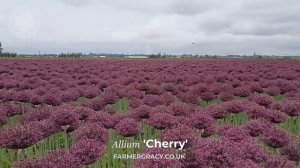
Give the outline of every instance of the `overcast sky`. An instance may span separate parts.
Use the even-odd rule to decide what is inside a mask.
[[[177,54],[185,53],[200,54],[252,54],[255,50],[256,54],[279,54],[300,55],[300,0],[190,0],[186,1],[182,0],[49,0],[45,1],[39,0],[0,0],[0,39],[5,51],[24,53],[39,53],[82,52],[135,53],[152,53],[163,52]]]

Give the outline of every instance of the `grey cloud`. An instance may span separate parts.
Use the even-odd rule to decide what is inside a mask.
[[[0,37],[6,50],[28,53],[38,51],[55,53],[72,51],[81,52],[152,52],[230,54],[250,54],[255,51],[263,53],[280,54],[285,53],[300,54],[300,48],[295,47],[300,40],[300,7],[300,1],[296,0],[229,0],[225,1],[215,0],[191,0],[187,1],[179,0],[128,0],[124,1],[116,0],[57,0],[47,1],[29,0],[25,2],[21,0],[13,0],[0,6]],[[17,6],[24,3],[38,11],[41,21],[39,31],[37,35],[28,39],[22,39],[10,33],[7,23],[8,18],[7,14]],[[194,41],[198,45],[191,45]]]

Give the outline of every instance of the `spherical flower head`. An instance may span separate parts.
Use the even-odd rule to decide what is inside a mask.
[[[42,140],[43,136],[43,133],[40,127],[34,123],[27,123],[29,124],[22,125],[20,124],[10,128],[6,128],[1,130],[0,135],[0,147],[2,147],[12,149],[24,149],[36,143],[41,140]]]
[[[74,112],[78,114],[79,116],[79,120],[84,120],[91,114],[96,112],[92,109],[88,107],[80,106],[78,107],[74,107]]]
[[[225,106],[219,105],[213,105],[209,106],[206,110],[206,112],[214,118],[217,119],[222,119],[228,116],[229,115],[231,114],[223,107]]]
[[[47,92],[43,97],[43,103],[54,106],[59,106],[61,103],[61,99],[60,101],[61,96],[57,93]]]
[[[238,144],[242,149],[243,153],[242,158],[244,160],[249,160],[253,161],[253,162],[258,164],[263,162],[267,160],[268,158],[268,152],[260,145],[252,141],[243,141],[242,143]]]
[[[80,166],[78,162],[70,152],[65,149],[58,149],[58,150],[51,152],[47,153],[39,162],[42,162],[45,167],[58,167],[75,168],[80,168]]]
[[[95,162],[105,155],[105,148],[104,144],[97,142],[93,140],[89,140],[85,139],[86,140],[80,140],[70,147],[70,152],[72,156],[76,159],[76,161],[82,165],[87,165],[91,164]]]
[[[201,96],[201,100],[208,102],[209,102],[215,99],[216,97],[214,93],[210,92],[203,92],[205,93],[201,93],[200,98]]]
[[[268,107],[266,106],[270,105],[273,101],[273,100],[270,96],[264,95],[256,95],[249,97],[249,100],[254,102],[262,106]]]
[[[5,102],[0,108],[1,111],[5,112],[6,116],[9,117],[17,115],[21,115],[23,112],[23,110],[20,104],[18,104],[11,102]]]
[[[241,86],[234,89],[234,95],[237,96],[242,97],[246,97],[250,96],[252,92],[251,93],[251,88],[247,86]]]
[[[292,117],[296,116],[300,116],[300,101],[298,100],[287,100],[281,103],[281,107],[280,110],[288,115]]]
[[[292,141],[286,146],[284,146],[281,150],[282,155],[288,156],[287,157],[288,159],[292,161],[300,161],[300,138],[299,138],[297,139],[296,139]]]
[[[132,116],[133,114],[134,118],[139,119],[145,119],[149,118],[149,115],[151,111],[151,107],[150,107],[146,105],[142,105],[136,108],[132,111]]]
[[[294,162],[290,161],[286,158],[284,157],[274,156],[270,156],[264,165],[265,168],[297,168],[297,167]]]
[[[160,105],[164,105],[165,103],[165,102],[162,96],[156,95],[146,95],[144,99],[143,98],[143,103],[148,106],[153,107]]]
[[[251,135],[249,136],[256,137],[262,134],[264,130],[268,127],[268,124],[266,124],[266,121],[257,119],[253,119],[249,121],[243,125],[243,128]]]
[[[224,124],[223,129],[221,125],[221,127],[219,131],[218,132],[219,136],[220,134],[222,138],[229,141],[238,142],[247,141],[251,141],[250,135],[249,135],[247,131],[241,128],[236,126],[231,126],[225,125]]]
[[[235,163],[242,158],[239,157],[242,156],[243,152],[240,147],[240,146],[234,143],[227,141],[212,139],[206,139],[204,140],[200,140],[196,146],[195,144],[195,156],[196,160],[201,167],[215,167],[219,168],[224,167],[234,167]]]
[[[264,92],[269,95],[271,96],[275,96],[280,94],[281,91],[280,90],[277,86],[271,86],[269,87],[264,89]]]
[[[54,109],[50,117],[51,120],[56,124],[60,126],[65,126],[73,124],[71,123],[75,123],[79,120],[80,116],[75,112],[74,107],[65,105],[67,106],[56,107],[58,108]]]
[[[139,159],[141,160],[137,160],[135,164],[135,168],[166,168],[171,166],[173,168],[181,168],[183,167],[182,163],[178,160],[172,159]],[[158,148],[148,148],[142,152],[142,154],[147,155],[155,155],[159,154],[166,155],[175,154],[175,152],[171,150],[164,149]]]
[[[80,99],[80,94],[78,90],[74,88],[71,88],[61,93],[61,99],[63,102],[76,101],[79,97]]]
[[[218,98],[224,102],[229,101],[234,99],[234,95],[233,92],[223,92],[219,94],[218,97]]]
[[[185,125],[179,124],[181,125],[173,126],[173,127],[169,129],[165,129],[163,132],[162,139],[164,141],[169,141],[167,142],[174,141],[180,141],[182,142],[187,141],[187,143],[185,146],[185,148],[190,147],[192,147],[195,142],[196,142],[198,135],[197,130],[191,128],[186,125]],[[179,146],[175,147],[178,148],[179,148]]]
[[[291,139],[290,134],[285,131],[276,127],[269,127],[268,129],[264,131],[261,138],[262,138],[263,142],[270,146],[270,147],[275,148],[280,148],[288,144]]]
[[[265,118],[266,117],[266,113],[267,109],[263,107],[256,104],[248,103],[247,105],[246,103],[246,108],[245,110],[248,116],[253,119]]]
[[[141,131],[140,126],[140,124],[135,120],[131,118],[125,118],[123,119],[119,122],[116,124],[115,129],[117,133],[125,137],[131,137],[136,135]]]
[[[200,101],[200,96],[196,94],[196,93],[192,91],[187,91],[189,92],[182,93],[179,95],[178,95],[180,99],[181,97],[182,101],[187,102],[185,103],[198,104]]]
[[[148,124],[158,129],[161,129],[162,130],[166,128],[170,128],[176,124],[177,123],[176,119],[173,115],[166,113],[153,113],[155,114],[151,114],[151,115],[147,122]]]
[[[21,122],[24,123],[30,122],[33,121],[40,121],[48,119],[50,117],[53,110],[51,108],[47,107],[40,107],[42,108],[37,108],[32,110],[28,112],[23,114],[21,117]]]
[[[88,122],[100,123],[101,124],[106,128],[108,129],[113,128],[114,128],[117,122],[117,118],[115,116],[105,112],[101,112],[100,110],[100,112],[96,112],[89,115],[87,119]]]
[[[267,119],[273,123],[283,123],[286,119],[287,118],[286,114],[282,113],[281,111],[275,110],[266,110],[265,117],[263,117]]]
[[[208,114],[203,111],[199,111],[199,110],[195,112],[187,119],[187,124],[195,128],[200,129],[205,129],[213,125],[214,123],[214,118],[212,117]]]
[[[85,139],[89,139],[94,140],[101,143],[107,143],[109,139],[109,135],[108,130],[103,127],[103,125],[96,123],[86,123],[86,124],[81,126],[80,128],[76,130],[75,135],[76,142],[77,141],[83,140]]]
[[[228,101],[224,103],[223,106],[226,110],[227,111],[230,113],[236,114],[244,111],[245,108],[243,102],[241,101]]]

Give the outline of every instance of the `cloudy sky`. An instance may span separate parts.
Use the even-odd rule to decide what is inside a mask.
[[[185,53],[198,54],[252,54],[254,51],[259,54],[269,54],[300,55],[300,0],[294,0],[187,0],[110,0],[49,0],[45,1],[37,0],[0,0],[0,39],[5,51],[24,53],[39,53],[82,52],[135,53],[152,53],[163,52],[177,54]]]

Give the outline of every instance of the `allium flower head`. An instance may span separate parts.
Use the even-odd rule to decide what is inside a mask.
[[[291,139],[290,134],[285,131],[276,127],[269,127],[268,129],[264,131],[261,138],[262,138],[263,142],[272,147],[273,148],[280,148],[288,144]]]
[[[105,148],[104,144],[91,140],[86,139],[84,140],[80,140],[70,147],[70,152],[72,156],[76,159],[76,161],[82,165],[87,165],[91,164],[95,162],[105,155]]]
[[[177,123],[176,118],[172,115],[168,113],[154,113],[156,114],[152,114],[148,120],[148,124],[149,124],[154,127],[158,129],[162,129],[169,128],[173,126]]]
[[[116,124],[115,129],[117,133],[125,137],[131,137],[137,135],[141,130],[139,124],[136,120],[129,118],[125,118],[123,119],[119,122]]]

